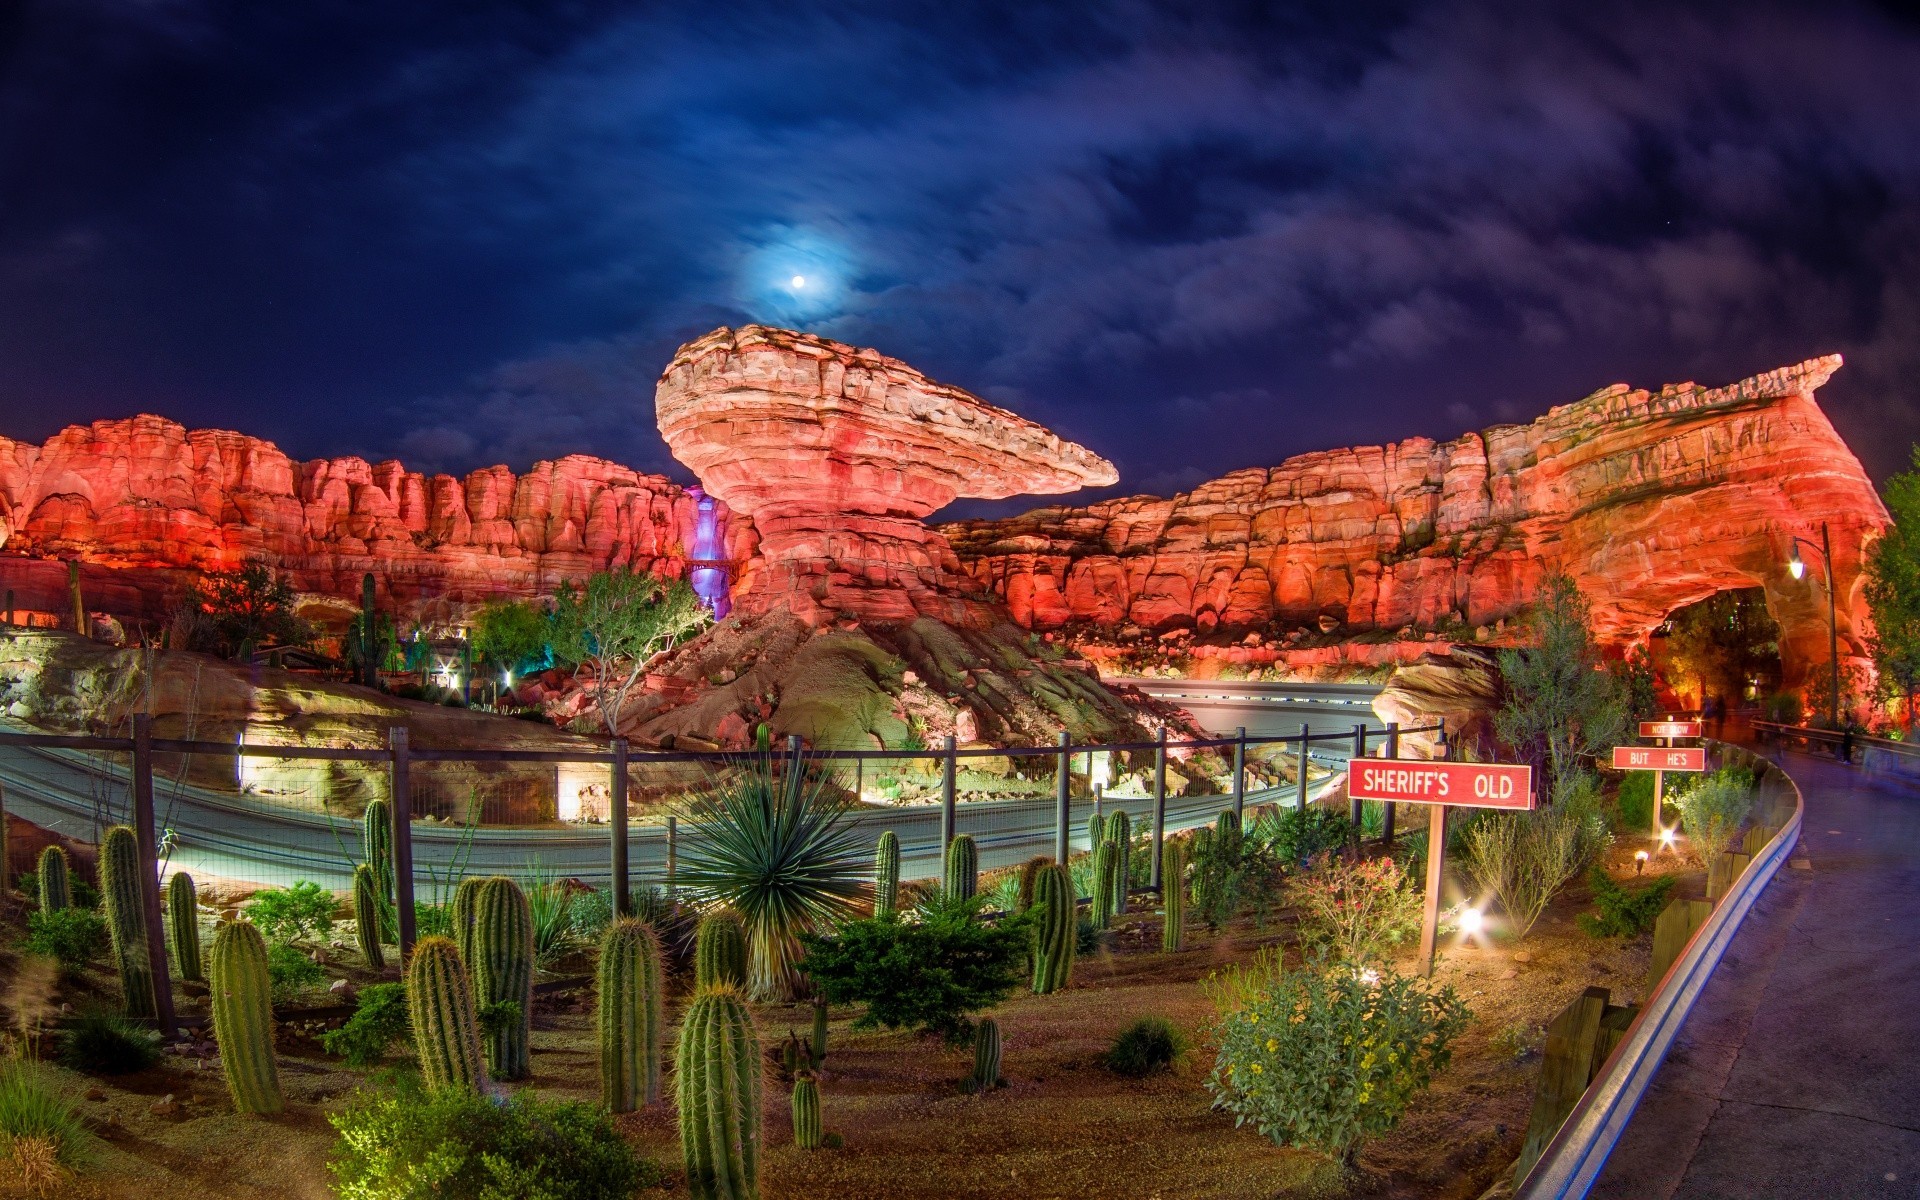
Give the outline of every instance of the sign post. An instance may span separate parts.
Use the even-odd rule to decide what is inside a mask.
[[[1664,772],[1669,771],[1704,771],[1704,748],[1682,752],[1697,754],[1701,764],[1697,766],[1684,765],[1688,760],[1679,762],[1657,761],[1639,765],[1622,763],[1622,753],[1649,754],[1653,752],[1633,747],[1615,747],[1614,752],[1614,766],[1616,770],[1651,769],[1654,773],[1651,812],[1651,836],[1657,840],[1663,831]],[[1639,722],[1639,737],[1657,739],[1659,747],[1671,747],[1672,740],[1682,738],[1696,739],[1702,736],[1703,729],[1701,721],[1683,720],[1654,720]]]
[[[1468,807],[1526,811],[1535,807],[1532,770],[1529,765],[1450,762],[1446,761],[1354,758],[1350,763],[1349,796],[1356,800],[1429,805],[1429,824],[1426,885],[1420,951],[1424,974],[1431,975],[1436,948],[1446,840],[1446,815],[1448,807]]]

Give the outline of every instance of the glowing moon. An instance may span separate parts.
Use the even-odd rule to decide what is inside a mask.
[[[796,289],[804,288],[806,284],[806,280],[804,276],[796,275],[791,278],[791,286]]]

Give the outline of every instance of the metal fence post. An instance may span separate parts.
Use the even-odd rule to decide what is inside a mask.
[[[157,1021],[164,1034],[170,1037],[177,1031],[170,974],[164,939],[164,910],[161,902],[154,816],[152,776],[151,719],[147,713],[133,715],[133,758],[131,776],[132,819],[142,874],[141,889],[147,939],[147,952],[154,985]]]
[[[1297,806],[1303,813],[1308,803],[1308,777],[1310,730],[1309,725],[1303,721],[1299,736],[1300,740],[1297,764]]]
[[[1395,840],[1395,822],[1397,806],[1394,802],[1385,802],[1384,807],[1382,842],[1390,848]],[[1397,722],[1390,722],[1386,728],[1386,738],[1383,757],[1390,759],[1398,759],[1399,726]]]
[[[1150,886],[1156,890],[1160,889],[1166,806],[1166,787],[1167,731],[1163,726],[1159,733],[1155,762],[1155,777]]]
[[[677,816],[669,815],[666,820],[666,893],[669,904],[677,903]]]
[[[943,857],[955,834],[955,818],[957,759],[957,738],[949,734],[945,739],[943,767],[940,830],[940,847]]]
[[[1233,764],[1233,810],[1237,818],[1243,817],[1245,804],[1245,768],[1247,731],[1245,727],[1239,727],[1237,731]]]
[[[790,734],[788,738],[786,787],[788,796],[791,801],[797,801],[803,789],[803,741],[799,734]]]
[[[401,725],[389,729],[391,803],[393,826],[393,850],[400,960],[403,967],[409,959],[416,937],[416,922],[411,834],[411,803],[408,731]]]
[[[1349,786],[1350,798],[1350,820],[1353,830],[1353,836],[1357,842],[1360,836],[1363,823],[1363,802],[1359,799],[1351,796],[1351,786]],[[1357,759],[1366,757],[1367,745],[1367,736],[1365,723],[1356,723],[1353,728],[1354,741],[1351,758]]]
[[[616,917],[631,916],[628,821],[627,806],[629,744],[626,738],[615,737],[612,743],[613,761],[610,780],[609,818],[611,829],[611,866],[612,910]]]
[[[1068,862],[1069,852],[1071,794],[1070,773],[1070,734],[1063,730],[1058,736],[1059,749],[1057,763],[1055,832],[1055,862],[1062,864]],[[1091,780],[1091,754],[1089,754],[1089,777]]]

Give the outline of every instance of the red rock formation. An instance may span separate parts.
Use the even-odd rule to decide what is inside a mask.
[[[1862,660],[1867,615],[1859,573],[1862,549],[1888,520],[1868,477],[1812,398],[1841,362],[1831,355],[1712,390],[1685,383],[1651,393],[1614,385],[1523,426],[1500,426],[1438,444],[1426,439],[1304,455],[1270,469],[1241,470],[1171,499],[1136,497],[1079,508],[1046,508],[1010,520],[966,522],[943,527],[968,570],[1030,627],[1132,622],[1147,629],[1334,625],[1345,633],[1487,626],[1525,610],[1542,575],[1558,568],[1572,574],[1593,601],[1600,635],[1618,647],[1640,639],[1675,609],[1725,589],[1760,586],[1784,632],[1789,679],[1828,661],[1824,574],[1816,559],[1804,582],[1786,571],[1791,536],[1818,538],[1823,520],[1833,535],[1843,659]]]
[[[183,569],[219,568],[261,557],[288,572],[303,591],[350,598],[369,569],[381,580],[383,601],[415,614],[436,604],[549,590],[560,580],[618,564],[675,576],[682,572],[695,517],[693,501],[678,484],[602,460],[578,455],[536,464],[523,476],[499,465],[459,477],[408,472],[400,463],[346,458],[294,462],[269,442],[226,431],[192,431],[157,416],[69,427],[40,447],[0,438],[0,583],[22,589],[22,608],[65,572],[35,558],[75,558],[90,566],[83,580],[95,608],[106,598],[126,598],[118,577],[144,580],[148,616]],[[729,556],[749,555],[752,532],[740,529]]]
[[[1058,493],[1117,480],[1112,464],[1034,424],[878,353],[804,334],[751,325],[719,330],[680,348],[660,380],[656,398],[658,426],[676,457],[696,472],[707,491],[753,519],[761,556],[736,590],[735,601],[751,612],[786,606],[818,626],[840,616],[897,623],[929,615],[956,624],[983,626],[995,619],[992,605],[970,595],[947,541],[922,521],[958,497],[1002,498],[1023,493]]]

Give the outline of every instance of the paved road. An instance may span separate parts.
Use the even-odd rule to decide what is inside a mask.
[[[1220,680],[1207,681],[1148,678],[1119,678],[1111,682],[1134,686],[1150,695],[1176,703],[1190,712],[1202,727],[1217,735],[1231,735],[1242,726],[1253,736],[1294,736],[1305,723],[1313,734],[1350,733],[1357,722],[1377,728],[1380,723],[1371,706],[1380,689],[1376,685],[1279,683]],[[1333,741],[1315,743],[1312,753],[1316,761],[1344,763],[1350,755],[1350,742]]]
[[[1748,916],[1591,1195],[1608,1200],[1840,1200],[1920,1197],[1920,790],[1809,755],[1787,753],[1781,762],[1802,788],[1807,816],[1796,856],[1812,869],[1782,869]]]

